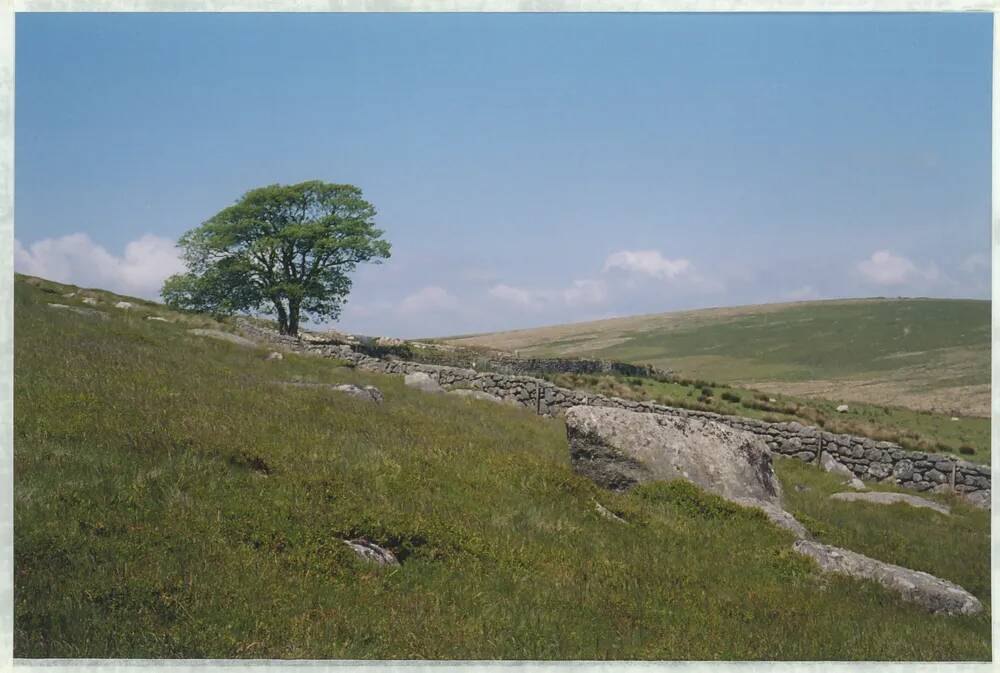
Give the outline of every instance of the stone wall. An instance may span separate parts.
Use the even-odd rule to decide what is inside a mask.
[[[863,480],[890,481],[908,489],[939,492],[951,489],[966,495],[976,494],[988,502],[991,485],[989,467],[943,455],[906,451],[897,444],[856,436],[830,433],[818,428],[797,423],[771,423],[750,418],[669,407],[648,401],[640,402],[563,388],[543,380],[527,376],[405,361],[380,360],[357,353],[348,346],[304,345],[300,349],[326,356],[351,361],[359,368],[388,374],[427,373],[442,385],[478,389],[506,400],[514,401],[543,415],[556,415],[575,405],[605,406],[659,414],[709,419],[761,436],[775,453],[810,462],[817,462],[821,451],[827,451]]]

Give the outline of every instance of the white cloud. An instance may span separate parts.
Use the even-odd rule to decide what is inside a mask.
[[[865,278],[879,285],[900,285],[919,278],[933,280],[937,275],[936,269],[932,268],[925,272],[918,269],[916,265],[910,260],[886,250],[880,250],[872,254],[870,258],[857,264],[857,269]]]
[[[677,259],[666,259],[658,250],[646,250],[630,251],[624,250],[615,252],[608,256],[604,264],[603,271],[619,270],[651,277],[663,280],[669,280],[692,271],[694,267],[689,260],[681,258]]]
[[[452,311],[459,307],[459,301],[446,290],[438,286],[427,286],[405,297],[399,304],[398,311],[403,314],[411,314],[429,312]]]
[[[170,275],[180,272],[185,268],[173,241],[149,234],[127,243],[122,256],[116,256],[94,242],[83,232],[60,237],[43,239],[25,247],[15,238],[14,253],[15,270],[30,275],[40,276],[54,281],[101,288],[132,295],[153,298],[157,297],[163,282]]]
[[[558,289],[533,289],[521,288],[503,284],[496,285],[489,290],[490,296],[520,308],[532,311],[538,311],[548,306],[557,305],[573,307],[586,306],[603,303],[607,298],[608,294],[606,284],[599,280],[584,279],[574,281],[572,285],[566,288]]]

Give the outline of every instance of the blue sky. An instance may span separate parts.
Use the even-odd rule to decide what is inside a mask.
[[[16,21],[15,267],[18,271],[155,298],[163,278],[179,268],[172,242],[253,187],[312,179],[357,184],[379,210],[377,221],[394,247],[391,261],[359,270],[339,328],[358,333],[421,336],[483,331],[697,307],[851,296],[989,297],[990,259],[990,133],[992,17],[985,14],[898,15],[402,14],[17,14]]]

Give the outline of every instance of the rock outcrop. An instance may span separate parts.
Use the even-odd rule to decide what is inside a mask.
[[[901,594],[904,599],[919,604],[934,613],[952,615],[970,615],[982,612],[983,606],[979,600],[960,586],[929,574],[878,561],[858,553],[808,540],[799,540],[793,546],[794,550],[815,560],[824,571],[839,573],[855,578],[874,581]]]
[[[753,435],[721,424],[694,418],[671,417],[611,408],[576,406],[566,411],[566,426],[574,469],[601,485],[614,490],[623,490],[639,483],[665,480],[686,479],[711,492],[731,500],[748,499],[781,505],[781,487],[773,469],[770,453],[763,441]]]
[[[950,514],[950,508],[942,504],[916,496],[907,494],[890,492],[867,492],[863,493],[849,492],[831,494],[830,499],[848,502],[865,502],[883,505],[901,503],[920,508],[928,508],[943,514]]]

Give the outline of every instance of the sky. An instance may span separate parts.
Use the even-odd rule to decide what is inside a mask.
[[[357,185],[378,210],[376,221],[393,247],[388,262],[360,267],[337,329],[360,334],[417,337],[481,332],[702,307],[841,297],[910,296],[990,298],[990,136],[992,16],[985,14],[855,15],[587,14],[20,14],[16,16],[15,97],[15,271],[155,299],[166,276],[183,270],[175,240],[257,186],[314,179]]]

